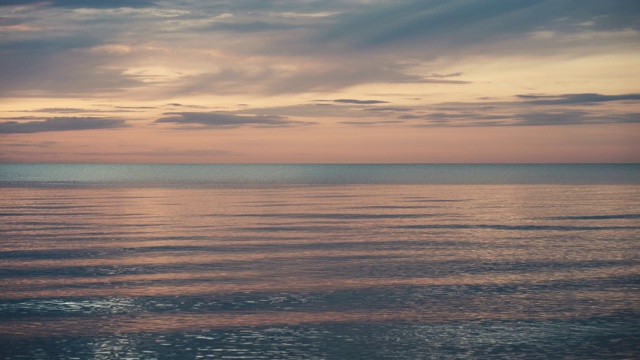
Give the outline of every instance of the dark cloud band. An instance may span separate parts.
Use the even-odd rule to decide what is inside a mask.
[[[36,133],[40,132],[63,131],[102,129],[118,128],[126,126],[124,119],[114,119],[87,117],[57,117],[43,120],[44,121],[28,121],[24,122],[16,121],[6,121],[0,123],[0,134]]]
[[[154,123],[169,123],[186,125],[191,124],[203,125],[207,127],[224,128],[233,128],[249,126],[258,127],[285,127],[307,125],[311,123],[291,120],[284,117],[275,115],[239,115],[227,113],[218,113],[180,112],[164,113],[169,116],[158,119]]]
[[[367,100],[347,99],[338,99],[333,101],[336,103],[357,104],[368,105],[377,104],[388,103],[387,101],[375,100]]]
[[[605,95],[596,93],[581,93],[579,94],[545,95],[517,95],[517,97],[531,104],[540,105],[557,105],[580,104],[598,103],[616,101],[623,101],[627,100],[636,101],[640,100],[640,94]]]
[[[145,0],[52,0],[54,1],[43,2],[51,6],[74,8],[117,8],[126,7],[137,8],[154,6],[156,5],[153,1]],[[39,3],[44,3],[40,0],[0,0],[0,6],[25,5]]]

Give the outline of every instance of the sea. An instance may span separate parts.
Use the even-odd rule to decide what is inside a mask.
[[[338,164],[175,165],[129,164],[1,164],[0,169],[0,359],[560,359],[640,359],[640,164]]]

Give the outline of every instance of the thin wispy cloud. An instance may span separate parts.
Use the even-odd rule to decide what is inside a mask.
[[[579,104],[593,104],[616,101],[640,101],[640,94],[607,95],[595,93],[584,93],[580,94],[545,95],[517,95],[517,97],[531,104],[540,105],[556,105]]]
[[[388,103],[387,101],[377,100],[367,100],[347,99],[338,99],[336,100],[332,100],[336,103],[355,104],[364,105],[379,104]]]
[[[294,121],[281,116],[269,115],[239,115],[224,113],[173,112],[175,113],[165,113],[166,116],[156,120],[156,124],[168,123],[180,125],[190,125],[194,124],[212,128],[234,128],[250,126],[253,127],[285,127],[309,125],[309,122]]]
[[[88,152],[87,155],[98,156],[104,157],[118,155],[136,156],[155,157],[208,157],[231,156],[238,156],[239,154],[234,152],[214,149],[194,150],[186,149],[188,150],[172,150],[165,148],[156,149],[147,151],[110,152]]]
[[[134,8],[143,7],[156,6],[155,2],[147,0],[110,0],[106,1],[102,0],[51,0],[47,1],[37,0],[0,0],[0,6],[11,6],[31,4],[39,4],[47,6],[53,6],[71,8],[111,8],[130,7]]]
[[[29,133],[48,132],[69,131],[84,130],[107,129],[120,128],[126,126],[124,119],[115,119],[88,117],[56,117],[38,121],[6,121],[0,122],[0,134],[12,134]]]
[[[58,142],[52,141],[41,141],[39,142],[26,142],[8,143],[7,146],[12,147],[31,148],[29,147],[42,148],[49,148],[57,144],[58,144]]]

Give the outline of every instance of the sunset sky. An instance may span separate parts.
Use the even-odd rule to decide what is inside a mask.
[[[0,162],[283,163],[437,163],[640,162],[640,1],[564,0],[457,1],[339,0],[0,0]]]

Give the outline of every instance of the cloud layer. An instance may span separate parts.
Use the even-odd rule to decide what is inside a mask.
[[[636,0],[356,0],[277,0],[161,0],[0,0],[0,134],[12,144],[50,144],[51,154],[63,148],[61,139],[74,138],[72,145],[98,159],[127,152],[141,161],[160,161],[163,157],[204,159],[208,154],[232,161],[231,154],[245,154],[257,161],[277,162],[285,155],[296,161],[323,161],[324,154],[342,151],[346,157],[352,152],[372,161],[403,161],[404,156],[426,152],[410,161],[429,161],[429,154],[458,154],[480,134],[489,134],[490,144],[506,143],[518,148],[523,138],[573,154],[587,153],[597,157],[604,151],[624,159],[640,159],[640,150],[624,144],[639,143],[640,79],[640,3]],[[0,150],[22,161],[36,153],[16,152],[22,145],[0,145]],[[579,146],[568,150],[560,139],[582,131]],[[100,130],[122,128],[109,144],[99,139]],[[84,139],[61,133],[92,129]],[[605,148],[590,150],[592,142],[606,142]],[[209,148],[213,138],[224,152]],[[427,152],[427,143],[443,147]],[[613,135],[598,134],[623,134],[626,140],[620,141]],[[494,153],[486,161],[502,158]]]
[[[8,121],[0,122],[0,134],[11,134],[32,133],[45,132],[68,131],[83,130],[106,129],[125,127],[125,120],[121,119],[94,118],[92,117],[56,117],[37,121]]]
[[[266,115],[238,115],[226,113],[214,113],[184,112],[165,113],[165,115],[169,115],[156,120],[155,123],[159,124],[164,123],[169,123],[181,125],[186,125],[195,124],[213,128],[233,128],[249,126],[254,127],[287,127],[294,126],[307,125],[310,123],[290,120],[282,116]]]
[[[110,0],[106,1],[102,0],[52,0],[48,1],[36,0],[0,0],[0,6],[10,6],[32,4],[43,4],[53,6],[72,8],[117,8],[126,7],[137,8],[142,7],[155,6],[154,1],[142,0]]]

